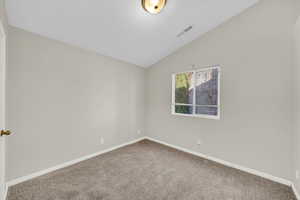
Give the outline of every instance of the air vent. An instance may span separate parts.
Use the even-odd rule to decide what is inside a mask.
[[[186,27],[183,31],[178,34],[177,37],[180,37],[191,30],[193,27],[194,26],[189,25],[191,26]]]

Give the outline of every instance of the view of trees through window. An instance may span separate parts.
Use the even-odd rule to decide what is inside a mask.
[[[175,98],[175,102],[179,104],[187,104],[185,105],[176,105],[175,108],[175,112],[178,113],[188,114],[192,114],[193,110],[192,106],[189,106],[193,104],[193,85],[192,81],[194,72],[186,72],[188,73],[184,73],[178,74],[176,76],[176,85]]]
[[[173,91],[173,100],[174,112],[178,114],[193,115],[203,115],[218,116],[219,108],[219,68],[217,67],[207,69],[181,73],[176,74],[173,80],[174,87],[175,91]]]

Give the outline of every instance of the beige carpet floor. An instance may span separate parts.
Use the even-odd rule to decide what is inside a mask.
[[[176,150],[147,140],[138,143],[124,147],[63,169],[48,174],[14,186],[9,188],[8,196],[8,200],[296,200],[290,188],[286,186],[252,175],[185,153]]]

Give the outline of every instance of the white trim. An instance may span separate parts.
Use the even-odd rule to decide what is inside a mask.
[[[175,106],[173,106],[175,103],[175,92],[174,94],[175,88],[175,83],[174,85],[176,76],[175,74],[172,74],[172,94],[171,92],[172,96],[171,98],[172,98],[171,110],[171,114],[175,113]]]
[[[13,180],[7,182],[7,185],[8,187],[21,183],[48,173],[73,165],[80,162],[94,157],[111,151],[115,150],[128,145],[136,143],[145,139],[145,137],[141,137],[141,138],[125,143],[121,144],[122,145],[115,146],[111,148],[104,150],[88,155],[84,156],[80,158],[63,163],[50,168],[33,173],[22,177],[17,178]]]
[[[179,103],[174,104],[176,105],[189,106],[203,107],[218,107],[218,105],[199,105],[189,104]]]
[[[6,183],[4,186],[4,200],[8,199],[7,198],[8,191],[8,187]]]
[[[3,151],[4,157],[4,164],[3,168],[4,172],[4,190],[3,197],[4,199],[2,200],[6,200],[8,189],[8,187],[6,183],[5,184],[6,174],[6,142],[5,138],[1,138],[3,139],[3,146],[4,150],[3,148],[4,153]]]
[[[219,69],[219,71],[221,71],[220,64],[216,64],[218,65],[214,65],[203,67],[197,67],[193,66],[193,69],[185,71],[175,72],[171,74],[174,75],[175,75],[183,73],[198,71],[205,71],[211,69]]]
[[[236,164],[220,159],[210,156],[204,154],[189,150],[185,148],[170,144],[166,142],[161,141],[150,137],[145,137],[145,139],[162,144],[175,149],[203,158],[209,160],[213,161],[226,166],[229,167],[243,171],[254,175],[262,177],[275,182],[283,184],[288,186],[292,186],[292,182],[286,179],[274,176],[264,172],[260,172],[260,171],[242,166]]]
[[[180,116],[189,117],[202,118],[209,119],[220,120],[220,117],[211,115],[207,115],[197,114],[198,115],[194,114],[185,114],[175,113],[175,112],[171,114],[173,115]]]
[[[300,200],[300,195],[294,183],[292,185],[292,189],[297,199],[298,200]]]
[[[32,174],[15,179],[10,181],[6,183],[5,191],[5,195],[7,195],[8,186],[9,187],[40,176],[54,171],[60,169],[70,166],[77,163],[94,157],[103,154],[120,148],[143,140],[146,139],[178,150],[209,160],[219,163],[223,165],[243,171],[251,174],[265,178],[269,180],[289,186],[291,186],[294,192],[298,199],[299,200],[300,200],[299,195],[294,185],[292,182],[286,179],[274,176],[267,173],[261,172],[257,170],[252,169],[245,167],[226,161],[216,158],[209,156],[174,145],[146,136],[114,147],[86,156],[70,161],[64,163]]]
[[[0,18],[0,33],[2,36],[2,37],[6,38],[6,33],[4,28],[4,24],[1,20]]]
[[[0,19],[0,40],[1,44],[0,49],[0,65],[1,69],[3,66],[3,74],[0,75],[3,76],[3,81],[1,84],[3,83],[2,88],[3,86],[3,101],[1,106],[3,110],[4,111],[0,114],[3,115],[3,123],[1,128],[0,126],[0,129],[5,129],[6,127],[5,113],[6,113],[6,89],[6,58],[7,54],[6,49],[7,49],[6,44],[6,40],[7,36],[4,28],[4,24]],[[6,170],[5,161],[6,149],[5,144],[6,142],[4,137],[3,136],[0,140],[2,140],[3,147],[3,153],[4,157],[3,158],[4,160],[2,172],[4,177],[3,188],[1,189],[5,190],[0,192],[3,194],[0,194],[0,199],[3,198],[5,200],[6,196],[6,189],[5,178]],[[2,183],[0,183],[0,187],[2,187]]]
[[[196,113],[196,105],[195,107],[196,103],[196,77],[197,73],[196,70],[193,74],[192,78],[193,88],[193,101],[192,112],[194,116]],[[176,92],[176,87],[175,90],[173,91],[174,93],[174,97]],[[176,103],[175,101],[174,107],[176,107]],[[174,85],[176,84],[175,82]],[[177,112],[176,114],[178,114]],[[175,108],[174,109],[175,111]]]

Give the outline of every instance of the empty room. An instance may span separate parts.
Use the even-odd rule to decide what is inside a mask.
[[[0,0],[0,200],[300,200],[300,0],[106,0]]]

